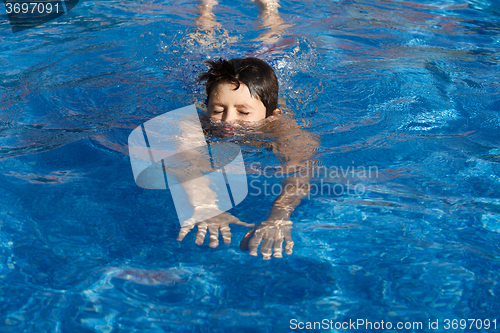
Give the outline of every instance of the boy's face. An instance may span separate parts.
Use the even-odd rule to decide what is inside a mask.
[[[248,88],[245,84],[241,83],[238,89],[234,90],[237,86],[233,83],[219,83],[214,89],[209,97],[208,104],[208,111],[209,115],[212,119],[219,120],[230,123],[238,122],[242,121],[247,122],[255,122],[266,118],[266,108],[258,96],[252,97]]]

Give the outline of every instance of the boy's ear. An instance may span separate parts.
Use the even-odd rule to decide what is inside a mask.
[[[273,115],[281,115],[283,113],[281,109],[280,108],[276,108],[273,112],[272,116]]]

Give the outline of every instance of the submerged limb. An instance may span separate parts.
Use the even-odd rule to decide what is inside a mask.
[[[283,189],[281,193],[275,201],[268,217],[265,221],[255,227],[246,234],[240,244],[240,249],[248,251],[250,255],[257,256],[259,246],[264,259],[268,260],[273,256],[276,258],[282,258],[283,245],[285,242],[285,252],[288,256],[293,253],[294,242],[292,241],[291,231],[293,223],[290,219],[290,215],[303,198],[309,193],[309,177],[300,175],[287,178],[283,184]]]
[[[215,16],[213,12],[213,8],[219,3],[215,0],[200,0],[198,6],[197,5],[198,15],[195,20],[195,24],[202,30],[209,32],[213,31],[212,30],[220,28],[220,24],[216,21]]]
[[[289,255],[293,253],[293,249],[294,243],[291,237],[292,222],[290,220],[284,221],[269,221],[267,220],[253,228],[246,234],[240,244],[240,250],[249,251],[249,254],[253,256],[257,256],[258,248],[260,244],[261,249],[260,249],[264,259],[269,260],[273,256],[276,258],[282,258],[283,245],[286,241],[285,249],[285,253]]]
[[[255,225],[240,221],[238,218],[226,212],[222,212],[222,213],[206,220],[194,223],[187,223],[180,229],[177,240],[182,241],[189,232],[197,225],[197,231],[195,243],[198,245],[203,245],[207,232],[207,228],[210,235],[209,247],[214,248],[219,245],[219,230],[226,245],[230,244],[231,240],[231,234],[229,224],[234,224],[248,227],[252,227]]]
[[[257,39],[267,44],[271,44],[277,42],[281,37],[284,33],[286,29],[293,26],[289,24],[285,24],[284,20],[280,16],[278,8],[280,7],[278,0],[255,0],[259,8],[262,23],[262,27],[266,29]]]

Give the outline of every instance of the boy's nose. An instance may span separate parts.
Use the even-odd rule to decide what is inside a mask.
[[[236,118],[235,113],[230,110],[229,110],[225,112],[223,118],[221,119],[225,122],[230,123],[237,119]]]

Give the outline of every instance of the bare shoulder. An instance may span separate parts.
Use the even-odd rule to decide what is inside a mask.
[[[292,117],[284,114],[274,122],[273,132],[276,136],[278,142],[295,142],[296,145],[310,145],[319,146],[319,140],[317,136],[308,131],[304,124],[299,125],[297,121]]]
[[[274,151],[283,157],[285,163],[297,165],[310,158],[318,150],[320,145],[319,138],[307,130],[304,125],[299,125],[295,119],[290,116],[284,114],[270,122],[264,126],[266,130],[272,133],[274,145]]]
[[[279,134],[285,134],[291,131],[296,131],[300,129],[300,127],[297,122],[294,118],[286,114],[282,114],[278,116],[272,116],[266,119],[264,125],[260,128],[264,132]]]

